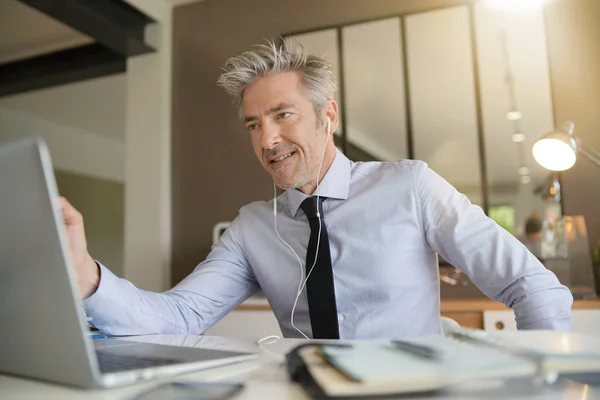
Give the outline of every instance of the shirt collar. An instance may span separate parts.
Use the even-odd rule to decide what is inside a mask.
[[[322,180],[319,184],[319,195],[324,197],[345,200],[348,198],[351,173],[351,161],[340,151],[336,148],[336,155],[329,169]],[[287,189],[286,194],[288,199],[291,215],[295,217],[299,207],[304,200],[309,196],[296,189]],[[312,195],[317,195],[316,190]]]

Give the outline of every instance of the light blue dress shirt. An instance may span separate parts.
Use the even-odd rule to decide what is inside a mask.
[[[441,332],[439,272],[436,252],[464,272],[489,297],[514,309],[518,329],[570,329],[572,294],[518,240],[501,228],[423,162],[407,160],[395,162],[352,162],[339,151],[319,187],[320,195],[328,197],[324,204],[324,220],[329,234],[341,339],[400,338]],[[141,290],[101,266],[101,280],[97,291],[84,302],[86,311],[97,328],[109,334],[145,334],[152,333],[201,334],[247,298],[262,288],[286,337],[302,337],[291,325],[291,314],[302,272],[296,256],[277,236],[274,227],[273,202],[255,202],[241,208],[239,214],[204,261],[194,271],[171,290],[160,294]],[[295,250],[304,265],[310,232],[308,221],[299,205],[308,196],[293,188],[279,196],[277,203],[277,226],[280,236]],[[305,289],[299,298],[294,315],[294,324],[311,338],[311,329]]]

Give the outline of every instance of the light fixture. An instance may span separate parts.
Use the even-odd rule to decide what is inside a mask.
[[[484,0],[484,4],[494,9],[501,10],[513,10],[530,9],[534,9],[542,7],[547,0]]]
[[[508,120],[514,121],[519,120],[522,118],[522,113],[518,111],[514,110],[512,110],[508,112],[506,116]]]
[[[533,146],[532,152],[535,159],[541,166],[547,169],[555,171],[563,171],[572,167],[576,161],[577,143],[572,137],[566,136],[560,132],[550,132],[537,141]]]
[[[530,171],[528,167],[527,166],[523,166],[518,169],[519,175],[525,176],[530,174]]]
[[[578,152],[600,168],[600,153],[585,146],[581,141],[573,136],[574,128],[574,123],[568,121],[561,132],[551,132],[544,135],[534,143],[532,150],[535,160],[544,168],[554,171],[563,171],[569,169],[575,164]]]
[[[531,176],[529,175],[522,175],[520,178],[520,182],[523,184],[527,184],[531,182]]]
[[[561,187],[558,175],[558,173],[554,172],[547,179],[534,189],[534,193],[541,196],[544,201],[553,202],[561,202]]]
[[[521,133],[514,133],[511,138],[513,142],[517,143],[524,142],[526,138],[525,134]]]

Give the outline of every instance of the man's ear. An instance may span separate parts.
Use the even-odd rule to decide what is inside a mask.
[[[330,98],[327,103],[325,107],[324,113],[325,119],[325,128],[327,128],[327,117],[331,121],[330,132],[332,134],[337,130],[339,123],[338,105],[334,99]]]

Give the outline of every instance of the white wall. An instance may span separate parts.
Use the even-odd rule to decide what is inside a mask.
[[[155,53],[133,57],[127,60],[127,74],[105,77],[51,88],[0,99],[0,141],[14,139],[27,135],[39,135],[47,141],[55,167],[62,170],[125,183],[125,224],[123,276],[140,288],[159,291],[170,287],[171,233],[171,161],[170,157],[171,123],[171,52],[172,6],[180,3],[166,0],[126,0],[132,5],[156,20],[146,31],[146,41],[158,49]]]
[[[124,183],[125,176],[124,165],[125,148],[123,142],[113,139],[104,137],[76,128],[54,122],[27,111],[11,109],[5,105],[11,102],[3,100],[0,104],[0,141],[17,140],[24,137],[33,136],[42,137],[46,142],[50,151],[54,167],[61,170]]]
[[[126,78],[122,75],[102,78],[23,93],[0,99],[0,142],[11,141],[31,136],[42,137],[46,142],[50,151],[59,191],[84,215],[88,245],[91,254],[119,276],[123,276],[123,213],[124,203],[123,198],[125,175],[125,105],[124,98]]]
[[[160,291],[168,289],[171,284],[171,103],[171,44],[172,14],[171,5],[164,1],[131,1],[130,3],[155,18],[159,22],[147,29],[146,36],[157,48],[157,52],[130,58],[127,62],[127,85],[125,142],[126,146],[125,229],[124,266],[124,277],[142,289]]]
[[[47,142],[55,167],[61,170],[119,182],[125,182],[125,107],[126,79],[124,74],[120,74],[4,97],[0,99],[0,140],[14,140],[27,136],[40,136]]]

